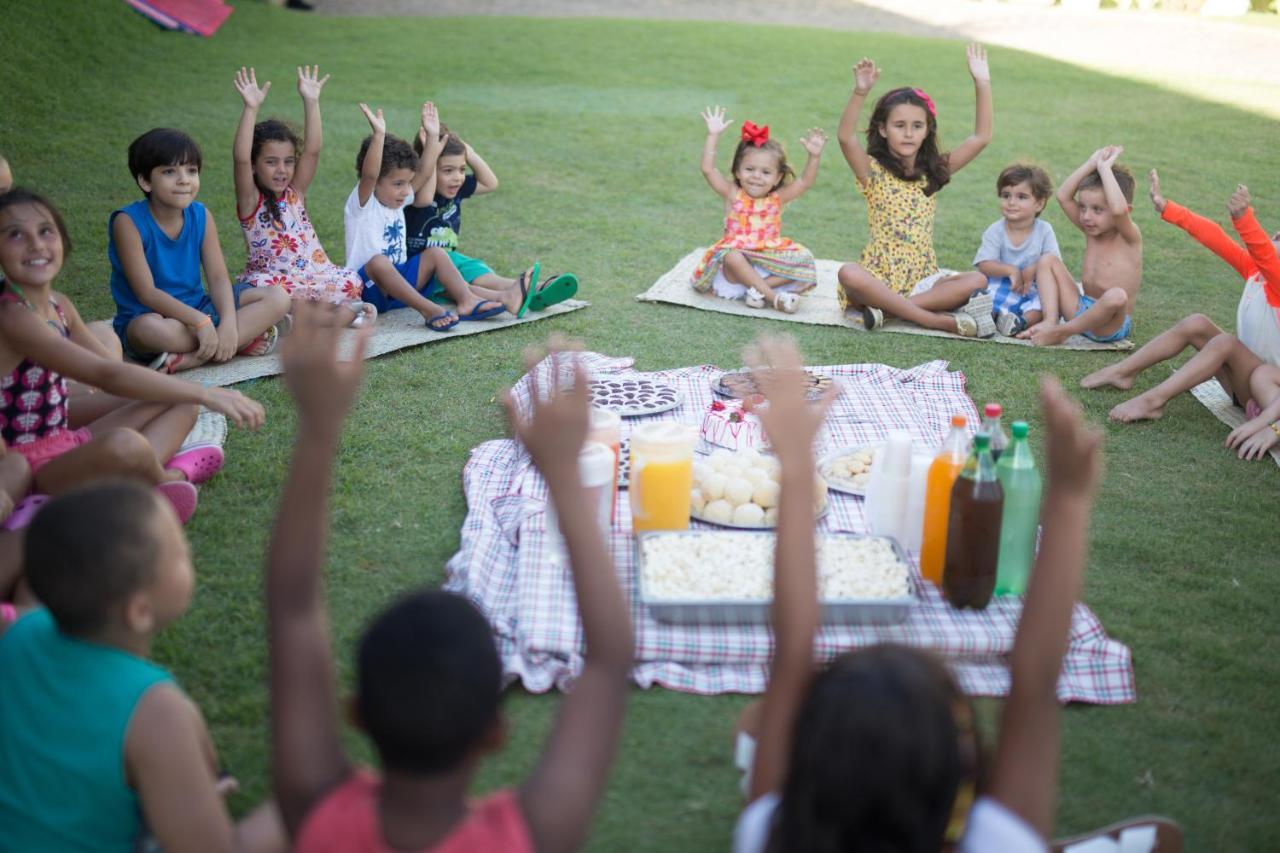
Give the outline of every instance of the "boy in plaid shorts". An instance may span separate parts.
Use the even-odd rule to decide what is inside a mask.
[[[978,270],[987,276],[997,330],[1000,334],[1011,337],[1043,320],[1043,312],[1036,283],[1038,266],[1042,257],[1051,256],[1060,259],[1060,252],[1052,226],[1039,217],[1052,193],[1052,184],[1046,172],[1035,165],[1014,164],[1004,169],[998,177],[996,186],[1001,205],[1002,218],[986,229],[974,261]]]

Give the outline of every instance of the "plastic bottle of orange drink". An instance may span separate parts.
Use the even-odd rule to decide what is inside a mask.
[[[937,585],[941,584],[945,556],[951,494],[954,483],[967,459],[969,439],[965,429],[967,421],[964,415],[952,415],[951,429],[930,466],[927,481],[920,563],[921,576]]]

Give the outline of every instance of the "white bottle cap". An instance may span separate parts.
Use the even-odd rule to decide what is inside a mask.
[[[583,486],[590,488],[613,483],[615,471],[615,460],[613,452],[607,445],[597,442],[587,442],[580,453],[578,460],[580,481]]]
[[[902,430],[894,430],[889,433],[881,458],[877,463],[890,476],[906,478],[910,476],[912,451],[910,434]]]

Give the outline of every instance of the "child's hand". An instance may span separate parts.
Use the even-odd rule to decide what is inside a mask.
[[[977,43],[970,43],[966,50],[968,70],[975,82],[984,83],[990,83],[990,72],[985,48]]]
[[[747,404],[749,409],[759,417],[777,457],[785,465],[812,463],[813,446],[828,409],[839,393],[839,387],[832,385],[817,403],[810,404],[806,397],[802,356],[792,338],[784,336],[762,336],[744,350],[745,363],[752,366],[754,376],[769,405],[762,408]]]
[[[706,124],[708,134],[718,136],[734,122],[725,119],[725,109],[719,105],[714,108],[709,107],[700,114]]]
[[[233,318],[224,318],[218,326],[217,331],[218,344],[214,354],[212,360],[219,363],[226,362],[236,354],[238,339],[238,330]]]
[[[314,101],[319,99],[323,87],[331,75],[326,74],[323,78],[319,78],[318,71],[318,65],[314,66],[303,66],[297,68],[298,79],[297,84],[298,92],[304,101]]]
[[[1097,164],[1098,168],[1111,169],[1124,151],[1124,146],[1106,146],[1102,151]]]
[[[358,330],[351,356],[345,361],[339,359],[339,342],[342,336],[342,325],[336,318],[337,306],[301,301],[294,310],[294,322],[291,334],[282,342],[281,353],[286,385],[295,400],[300,420],[309,426],[335,429],[341,425],[359,389],[364,369],[364,350],[373,327],[367,324]]]
[[[811,128],[801,140],[801,144],[809,155],[815,157],[820,156],[827,141],[827,137],[824,131],[819,128]]]
[[[1230,197],[1227,204],[1229,214],[1233,219],[1237,219],[1244,215],[1250,206],[1251,202],[1251,198],[1247,186],[1239,183]]]
[[[255,109],[259,108],[264,101],[271,85],[269,81],[259,89],[255,69],[242,67],[235,75],[235,85],[246,106]]]
[[[433,102],[429,101],[423,103],[421,115],[421,127],[426,135],[422,140],[425,148],[427,140],[437,140],[440,135],[440,122],[437,110]]]
[[[1100,450],[1102,433],[1083,424],[1081,406],[1067,395],[1055,378],[1047,375],[1041,378],[1041,404],[1045,427],[1044,445],[1046,449],[1049,489],[1078,496],[1088,496],[1093,492],[1099,479],[1101,456]]]
[[[1156,169],[1153,168],[1149,173],[1149,192],[1154,208],[1158,214],[1163,214],[1167,204],[1166,200],[1161,194],[1158,174]]]
[[[201,360],[208,360],[212,358],[217,350],[219,342],[218,334],[211,322],[202,322],[197,328],[193,329],[197,342],[196,357]]]
[[[864,57],[852,68],[855,81],[855,93],[866,96],[874,86],[880,75],[880,71],[876,66],[873,60]]]
[[[1030,282],[1024,278],[1023,270],[1017,267],[1010,275],[1010,288],[1013,293],[1024,294],[1028,289]]]
[[[379,107],[375,115],[365,103],[360,103],[359,106],[369,123],[371,128],[375,134],[385,134],[386,124],[382,111]]]
[[[265,412],[261,404],[237,391],[220,387],[206,388],[204,405],[211,410],[222,413],[239,427],[257,430],[265,420]]]
[[[590,398],[587,392],[588,377],[574,352],[563,352],[574,345],[554,335],[547,343],[546,356],[550,361],[551,386],[540,388],[537,366],[543,361],[543,350],[535,348],[526,349],[525,360],[530,380],[530,414],[526,419],[520,415],[510,391],[504,393],[503,402],[513,434],[523,443],[540,471],[546,476],[553,472],[576,471],[577,458],[585,442],[590,420]],[[574,379],[571,388],[561,388],[562,367],[566,362],[571,365]]]

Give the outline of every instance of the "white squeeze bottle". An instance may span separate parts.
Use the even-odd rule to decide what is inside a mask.
[[[911,436],[904,431],[897,430],[890,433],[873,469],[866,496],[866,512],[870,531],[873,535],[892,537],[900,543],[905,543],[906,535],[905,519],[907,514],[910,489],[911,457]]]
[[[918,553],[922,545],[923,533],[923,524],[929,471],[933,461],[933,454],[917,448],[912,454],[907,505],[903,523],[904,527],[901,543],[906,550]]]

